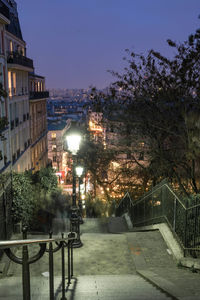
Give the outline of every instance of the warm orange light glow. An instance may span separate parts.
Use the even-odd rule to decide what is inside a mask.
[[[99,132],[103,132],[103,128],[100,126],[95,124],[94,122],[90,121],[89,122],[89,127],[91,131]]]

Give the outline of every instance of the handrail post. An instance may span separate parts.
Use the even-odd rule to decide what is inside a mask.
[[[30,274],[29,263],[28,250],[28,246],[23,246],[22,255],[22,274],[23,292],[23,300],[30,300]],[[23,231],[23,239],[27,239],[27,228],[23,228],[22,233]]]
[[[186,201],[185,219],[185,224],[184,233],[184,258],[186,254],[186,249],[185,248],[187,248],[188,247],[187,242],[187,225],[188,211],[188,204]]]
[[[175,233],[176,231],[176,218],[177,204],[177,200],[175,196],[174,201],[174,210],[173,225],[173,229]]]
[[[71,282],[71,254],[70,256],[71,252],[70,254],[71,248],[70,250],[71,246],[71,242],[69,239],[68,244],[68,286]]]
[[[65,255],[64,250],[65,252],[65,245],[63,240],[62,242],[61,254],[62,260],[61,259],[62,267],[62,296],[61,300],[67,300],[65,296]],[[62,239],[64,239],[64,233],[62,233]]]
[[[49,288],[50,300],[54,300],[54,274],[53,257],[53,249],[52,242],[50,242],[49,245]],[[49,237],[51,240],[52,236],[52,232],[49,233]]]
[[[74,240],[70,243],[71,249],[71,277],[73,277],[73,244]]]

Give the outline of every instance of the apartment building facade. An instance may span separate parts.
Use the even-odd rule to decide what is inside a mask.
[[[47,133],[47,119],[46,104],[46,100],[49,96],[49,92],[45,90],[45,78],[41,76],[37,75],[33,73],[29,73],[29,95],[30,117],[30,127],[31,145],[30,149],[31,153],[31,168],[33,172],[34,172],[47,165],[48,161],[48,154]]]
[[[26,56],[26,44],[22,36],[18,15],[16,2],[13,0],[9,0],[7,3],[10,15],[10,24],[6,25],[5,38],[5,45],[7,56],[8,87],[9,107],[10,134],[11,148],[11,159],[13,171],[22,172],[31,168],[30,153],[30,133],[29,110],[29,72],[33,72],[34,69],[32,60]]]
[[[51,162],[52,166],[56,171],[56,176],[57,174],[58,178],[63,180],[64,182],[68,171],[68,169],[70,157],[68,153],[64,149],[64,139],[63,141],[64,136],[71,125],[71,119],[66,120],[68,121],[58,120],[53,122],[49,122],[48,127],[48,157]]]
[[[8,124],[9,116],[9,112],[8,99],[4,91],[7,91],[7,63],[5,43],[5,26],[9,24],[10,23],[9,16],[9,10],[5,4],[1,1],[0,2],[0,57],[0,90],[1,94],[0,99],[0,172],[5,172],[7,168],[10,168],[11,163],[10,158],[9,135],[9,128]]]

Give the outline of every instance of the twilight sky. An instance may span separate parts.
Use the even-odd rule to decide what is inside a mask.
[[[200,21],[197,16],[200,15],[200,0],[16,0],[23,37],[27,44],[27,55],[34,60],[35,70],[36,74],[42,75],[46,77],[46,84],[47,88],[87,88],[91,85],[101,88],[108,86],[114,79],[106,70],[122,71],[125,66],[123,59],[125,55],[125,49],[134,49],[135,51],[144,53],[148,50],[152,48],[159,51],[165,55],[169,55],[169,48],[166,43],[166,39],[170,38],[177,41],[183,41],[200,26]]]

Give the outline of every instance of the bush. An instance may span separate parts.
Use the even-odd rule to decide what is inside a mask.
[[[31,222],[36,208],[33,189],[32,183],[30,179],[26,174],[22,173],[13,173],[12,184],[13,199],[12,206],[12,214],[13,222],[16,223],[22,221],[22,224],[28,226]]]

